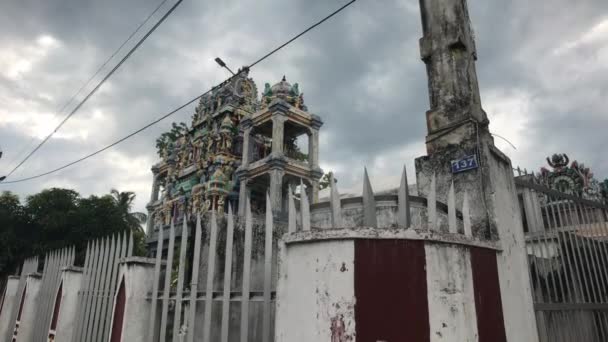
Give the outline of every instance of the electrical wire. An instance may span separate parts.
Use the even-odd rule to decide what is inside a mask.
[[[56,112],[61,114],[75,99],[91,82],[107,65],[117,54],[140,30],[160,9],[168,0],[163,0],[148,16],[122,43],[104,62],[86,82],[72,95],[70,99],[61,106]],[[24,152],[32,147],[36,139],[33,136],[27,144],[24,144],[17,154],[15,154],[7,164],[9,166],[7,170],[12,168],[17,161],[18,157]]]
[[[184,0],[178,0],[157,22],[129,51],[112,70],[109,71],[106,75],[77,105],[59,124],[52,132],[48,135],[16,166],[5,176],[8,178],[21,166],[37,151],[70,119],[88,100],[93,95],[97,92],[97,91],[105,82],[141,45],[182,2]]]
[[[154,125],[179,111],[216,89],[219,86],[216,86],[200,95],[199,95],[180,106],[124,137],[96,151],[55,169],[33,176],[15,180],[13,181],[6,181],[0,182],[0,185],[5,184],[10,184],[27,181],[45,176],[59,171],[69,167],[90,158],[107,150],[130,138]],[[234,75],[230,77],[220,84],[221,85],[225,84],[253,67],[266,59],[286,46],[340,12],[356,1],[357,0],[352,0],[306,29],[289,40],[257,60],[247,67],[240,70]]]

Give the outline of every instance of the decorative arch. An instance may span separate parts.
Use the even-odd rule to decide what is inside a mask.
[[[21,318],[25,299],[27,291],[27,283],[26,281],[21,297],[19,309],[17,317],[15,322],[14,331],[12,339],[12,342],[16,342],[18,334],[20,323]]]
[[[126,293],[124,275],[121,280],[115,303],[112,324],[112,328],[110,336],[110,342],[120,342],[122,337],[122,333],[124,320],[124,316],[126,301]]]
[[[59,317],[60,308],[61,304],[62,294],[63,281],[62,281],[57,292],[53,311],[53,315],[51,321],[51,325],[48,334],[49,341],[54,341],[56,334],[57,325]]]

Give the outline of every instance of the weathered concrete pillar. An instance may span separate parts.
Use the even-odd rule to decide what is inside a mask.
[[[274,168],[269,171],[270,177],[270,184],[269,191],[272,208],[274,213],[277,214],[282,211],[282,188],[283,182],[284,170],[278,168]]]
[[[311,180],[310,194],[309,195],[311,199],[311,203],[314,204],[319,202],[319,181],[315,179]]]
[[[466,1],[446,0],[420,0],[422,20],[423,36],[420,40],[421,57],[427,66],[429,96],[431,108],[427,113],[427,122],[429,134],[428,139],[438,139],[433,143],[426,144],[430,152],[436,146],[442,146],[444,141],[439,137],[445,130],[470,119],[488,125],[486,113],[482,110],[475,67],[476,53],[475,43],[473,38]]]
[[[35,330],[38,329],[35,325],[36,315],[38,313],[39,305],[38,300],[41,284],[42,275],[38,273],[34,273],[27,276],[25,296],[23,302],[23,306],[20,319],[18,320],[19,324],[18,335],[17,341],[32,341]]]
[[[150,203],[153,203],[157,201],[159,197],[159,192],[160,186],[159,182],[158,169],[156,168],[152,168],[153,174],[153,179],[151,193]]]
[[[78,305],[78,293],[81,289],[82,277],[83,270],[79,267],[70,266],[62,269],[61,278],[61,294],[59,310],[56,317],[55,336],[55,341],[71,341],[74,333],[75,324]]]
[[[20,277],[16,276],[10,276],[8,279],[4,296],[3,302],[0,308],[0,336],[9,336],[8,334],[12,335],[12,331],[15,323],[12,319],[12,313],[20,303],[19,302],[18,286]]]
[[[476,52],[466,0],[420,0],[424,36],[420,41],[421,56],[427,68],[430,109],[426,114],[428,130],[426,141],[427,155],[416,160],[417,191],[424,196],[428,195],[432,176],[436,176],[437,200],[445,203],[450,185],[454,181],[458,208],[462,206],[463,196],[466,191],[472,204],[470,209],[473,234],[479,239],[496,242],[502,250],[497,255],[498,274],[503,323],[507,341],[538,341],[530,285],[524,235],[510,159],[496,148],[488,128],[489,122],[481,104],[475,66]]]
[[[284,124],[287,118],[281,113],[274,113],[272,117],[272,151],[271,153],[277,156],[283,154],[284,142]]]
[[[137,257],[130,257],[120,261],[119,272],[118,290],[114,299],[112,321],[111,327],[112,327],[111,335],[112,341],[117,341],[140,342],[148,341],[147,337],[152,328],[148,326],[149,322],[149,313],[152,305],[147,295],[152,291],[152,286],[154,281],[154,260],[152,259]]]
[[[241,121],[241,127],[243,130],[243,139],[242,156],[241,167],[246,168],[250,162],[251,146],[251,140],[252,122],[250,118],[246,118]]]
[[[309,164],[312,169],[319,167],[318,157],[319,159],[319,130],[313,128],[308,136],[309,142],[309,146],[308,150],[309,156]]]
[[[239,194],[239,198],[238,215],[240,216],[244,216],[245,214],[245,209],[247,198],[248,189],[247,188],[247,183],[248,183],[246,179],[244,179],[240,181]]]

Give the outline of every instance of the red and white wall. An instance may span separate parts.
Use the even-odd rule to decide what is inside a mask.
[[[292,238],[287,237],[281,249],[280,273],[277,294],[276,342],[321,341],[341,342],[412,341],[465,341],[496,342],[507,341],[502,306],[497,258],[498,248],[477,243],[449,242],[450,234],[436,240],[412,230],[393,235],[389,230],[377,238],[371,238],[360,229],[344,230],[340,237],[335,234],[336,230],[327,232],[327,237],[316,231],[314,238],[301,233]]]

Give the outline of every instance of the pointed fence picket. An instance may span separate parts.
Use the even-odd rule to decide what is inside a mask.
[[[83,281],[78,296],[77,311],[72,342],[88,341],[93,342],[104,342],[108,340],[111,327],[112,311],[113,303],[120,280],[118,276],[120,260],[132,255],[133,247],[133,235],[127,232],[88,242],[83,270]]]
[[[6,341],[12,341],[13,336],[18,334],[18,330],[20,322],[18,321],[18,317],[21,307],[20,303],[21,303],[25,294],[27,276],[33,273],[37,272],[39,264],[38,257],[33,257],[25,260],[21,269],[19,281],[17,287],[17,296],[14,303],[10,316],[10,323],[14,328],[11,330],[7,330],[3,340]]]
[[[277,242],[277,229],[286,229],[275,224],[271,205],[267,199],[264,221],[254,218],[251,212],[248,196],[243,218],[235,218],[230,204],[226,214],[211,211],[207,216],[199,215],[191,221],[188,217],[181,217],[182,232],[181,243],[177,246],[173,224],[169,229],[168,249],[162,250],[167,243],[163,229],[159,229],[153,288],[150,299],[153,303],[149,318],[152,342],[169,341],[184,341],[225,342],[237,340],[242,341],[262,341],[269,342],[273,340],[274,305],[275,301]],[[189,231],[191,222],[195,221],[193,235]],[[156,307],[161,307],[161,315],[157,317]],[[295,226],[295,209],[291,220]],[[188,236],[195,237],[188,244]],[[179,258],[175,260],[174,253],[179,253]],[[305,214],[309,223],[311,215]],[[187,278],[190,274],[189,288]]]
[[[65,267],[73,265],[75,253],[74,247],[69,247],[47,253],[46,263],[43,270],[41,284],[38,296],[38,307],[33,327],[33,342],[47,342],[50,336],[55,336],[50,332],[52,317],[59,288],[61,284],[61,270]]]

